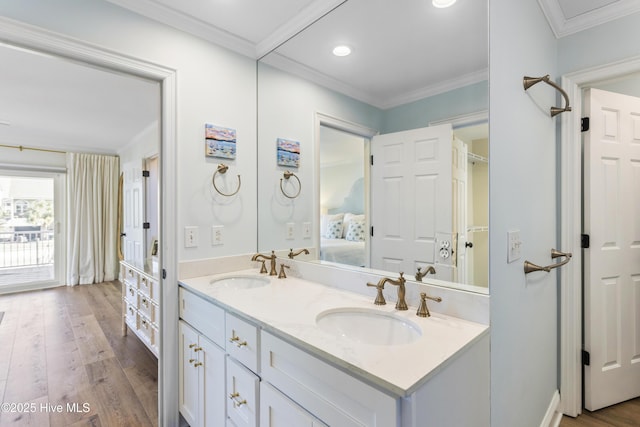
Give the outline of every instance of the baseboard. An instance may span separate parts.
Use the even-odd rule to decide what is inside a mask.
[[[560,410],[560,395],[558,390],[556,390],[553,395],[549,406],[540,426],[541,427],[558,427],[562,418],[562,413]]]

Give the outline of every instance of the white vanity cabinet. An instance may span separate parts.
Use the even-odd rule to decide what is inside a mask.
[[[266,382],[261,382],[260,387],[260,427],[288,427],[292,426],[301,427],[327,427],[327,426],[272,386]]]
[[[179,343],[180,348],[179,361],[179,408],[185,419],[193,427],[197,426],[214,427],[224,425],[225,421],[225,354],[224,350],[215,344],[186,323],[182,319],[179,323]]]

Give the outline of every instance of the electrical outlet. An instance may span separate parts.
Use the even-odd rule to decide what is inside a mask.
[[[224,245],[223,244],[223,232],[224,226],[219,225],[221,226],[212,226],[211,228],[211,232],[212,246]]]
[[[302,237],[306,239],[312,238],[311,237],[311,223],[309,222],[304,222],[303,224]]]
[[[508,242],[508,253],[507,262],[510,263],[515,261],[521,258],[521,249],[522,243],[520,239],[520,230],[511,230],[507,232]]]
[[[293,240],[295,236],[294,237],[295,231],[295,223],[287,223],[286,226],[286,239],[289,240]]]
[[[192,248],[198,246],[198,227],[194,226],[186,226],[184,236],[184,244],[185,248]]]

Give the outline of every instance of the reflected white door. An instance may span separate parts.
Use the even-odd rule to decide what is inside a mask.
[[[594,410],[636,397],[640,395],[640,99],[624,95],[592,89],[585,96],[585,106],[590,118],[590,131],[584,135],[584,233],[590,234],[590,248],[584,250],[585,312],[584,322],[585,350],[590,353],[590,365],[585,367],[585,409]]]
[[[456,258],[456,266],[452,271],[453,275],[452,280],[459,283],[471,283],[467,278],[469,271],[467,252],[468,206],[468,149],[466,144],[460,140],[453,138],[452,154],[452,179],[453,221],[453,232],[457,237],[457,252],[452,255]]]
[[[419,267],[425,268],[436,263],[435,257],[436,233],[452,236],[452,194],[451,185],[452,127],[448,124],[376,136],[372,138],[371,147],[373,162],[371,169],[371,223],[373,230],[371,241],[371,258],[372,268],[413,274]],[[436,278],[444,280],[451,280],[451,267],[436,267]]]
[[[142,265],[144,260],[144,231],[143,227],[144,217],[144,197],[143,190],[144,184],[142,176],[142,161],[136,161],[123,164],[122,168],[124,173],[123,188],[124,235],[123,240],[124,256],[125,260],[132,262],[138,265]]]

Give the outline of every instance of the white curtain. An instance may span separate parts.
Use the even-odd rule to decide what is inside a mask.
[[[119,162],[119,157],[89,154],[67,153],[67,198],[68,202],[67,285],[99,283],[116,279],[118,270],[117,247],[118,232],[117,227],[117,213]]]

